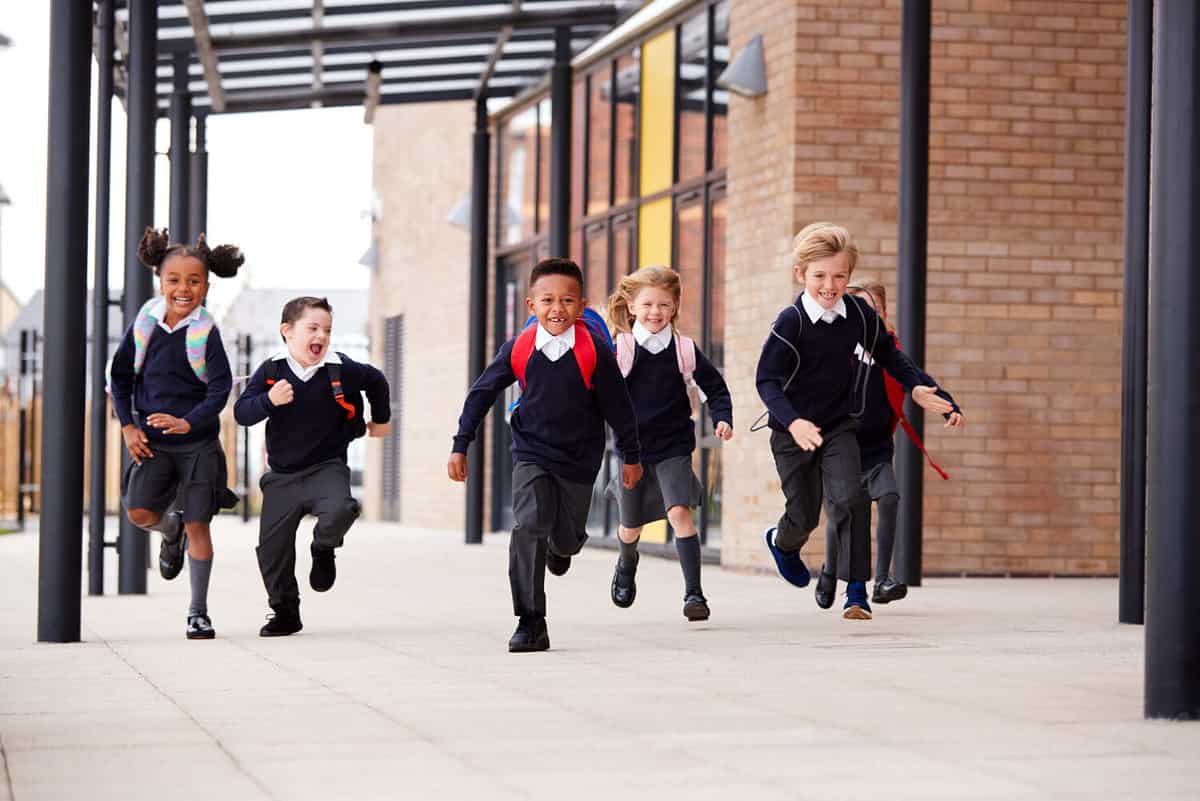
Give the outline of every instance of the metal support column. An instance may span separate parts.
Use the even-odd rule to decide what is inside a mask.
[[[1200,269],[1200,234],[1195,223],[1200,217],[1200,89],[1195,77],[1200,73],[1200,6],[1191,0],[1160,0],[1154,4],[1153,60],[1155,88],[1152,126],[1151,278],[1150,365],[1149,486],[1147,496],[1149,549],[1145,635],[1145,715],[1149,718],[1200,719],[1200,537],[1196,533],[1195,506],[1200,484],[1200,346]]]
[[[1119,622],[1138,624],[1144,623],[1144,608],[1146,525],[1147,347],[1149,260],[1151,94],[1153,0],[1130,0],[1127,9],[1127,82],[1126,105],[1124,259],[1121,455]]]
[[[91,401],[88,574],[88,595],[102,595],[104,591],[107,437],[108,408],[106,386],[106,367],[108,358],[109,252],[112,105],[113,93],[114,0],[99,0],[97,12],[97,35],[98,85],[93,293],[92,300]]]
[[[468,384],[473,383],[485,369],[486,357],[488,222],[490,139],[485,95],[476,99],[472,162],[469,313]],[[470,544],[481,544],[483,540],[484,461],[482,436],[477,436],[469,447],[467,456],[468,468],[466,492],[466,514],[465,543]]]
[[[252,481],[250,473],[250,426],[242,426],[242,472],[244,493],[242,498],[241,511],[243,522],[249,522],[250,516],[250,504]],[[252,361],[252,335],[246,334],[240,343],[242,354],[242,375],[250,376],[253,372]]]
[[[188,87],[188,67],[190,56],[185,51],[174,55],[173,89],[170,101],[170,147],[169,151],[170,179],[169,231],[173,241],[188,242],[190,218],[188,205],[190,198],[189,181],[191,173],[191,139],[192,99]]]
[[[901,83],[899,164],[897,308],[900,338],[905,350],[917,365],[923,365],[925,358],[926,264],[927,248],[931,0],[904,0],[902,14]],[[923,478],[924,461],[920,452],[906,436],[897,440],[896,467],[900,498],[894,574],[899,581],[914,586],[920,586],[922,575]],[[905,401],[905,412],[916,434],[923,435],[923,411],[909,397]]]
[[[29,481],[27,475],[28,456],[27,451],[29,447],[27,399],[28,375],[30,330],[22,329],[19,334],[18,423],[17,486],[17,520],[18,528],[23,531],[25,523],[25,488]]]
[[[572,104],[570,27],[555,28],[555,56],[551,72],[551,121],[550,144],[549,253],[552,257],[569,257],[571,174],[571,146]]]
[[[54,0],[51,6],[50,63],[44,313],[45,355],[43,365],[46,396],[44,411],[48,425],[43,435],[41,465],[43,499],[39,529],[37,629],[39,642],[76,642],[80,637],[83,501],[86,329],[86,283],[78,277],[79,265],[86,263],[89,162],[90,67],[92,36],[92,6],[72,0]]]
[[[141,306],[152,294],[152,275],[138,260],[137,247],[145,228],[153,223],[154,193],[155,127],[156,122],[155,73],[157,57],[157,4],[152,0],[128,0],[130,18],[127,98],[126,103],[128,124],[127,147],[125,236],[125,282],[122,302],[124,327],[131,325]],[[120,594],[144,594],[147,588],[148,534],[130,523],[122,514],[118,544],[119,559],[118,590]],[[122,457],[122,469],[127,466],[129,458],[127,452]]]
[[[191,170],[189,211],[190,221],[188,230],[187,241],[195,242],[199,235],[207,230],[207,195],[208,155],[206,151],[206,128],[207,114],[197,113],[194,118],[195,124],[195,149],[191,156],[190,163]]]

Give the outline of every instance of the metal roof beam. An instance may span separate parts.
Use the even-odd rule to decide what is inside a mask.
[[[500,31],[496,43],[480,76],[474,95],[474,99],[478,100],[486,97],[489,82],[498,62],[502,58],[505,47],[513,33],[512,25],[506,25]],[[521,0],[512,0],[512,12],[518,15],[521,11]]]
[[[255,50],[304,47],[316,39],[328,44],[339,44],[401,41],[421,38],[434,40],[449,36],[480,33],[497,33],[502,27],[548,29],[585,24],[611,25],[617,21],[617,7],[610,3],[576,7],[568,10],[526,10],[515,13],[510,10],[482,14],[439,17],[376,25],[325,27],[306,30],[214,37],[212,43],[216,50]]]
[[[481,0],[420,0],[407,2],[380,2],[326,7],[325,16],[367,15],[413,11],[444,10],[448,7],[467,7],[480,4]],[[211,25],[239,24],[303,19],[311,15],[311,9],[300,7],[299,8],[258,11],[224,12],[211,7],[209,19]],[[188,22],[185,17],[160,17],[160,30],[169,30],[186,26]],[[160,8],[179,4],[160,1]]]
[[[319,102],[323,108],[355,106],[363,103],[364,93],[361,87],[352,91],[331,93],[328,89],[319,96],[307,92],[297,96],[271,95],[243,100],[231,98],[227,103],[226,113],[243,113],[311,108],[314,102]],[[473,98],[473,88],[438,90],[420,90],[409,92],[386,92],[381,95],[379,105],[469,100]],[[490,93],[490,97],[512,97],[524,87],[518,86],[496,86]]]
[[[217,66],[217,57],[211,38],[203,0],[184,0],[194,37],[196,48],[208,88],[208,93],[213,111],[218,112],[224,111],[225,105],[224,92],[221,83],[221,76]]]

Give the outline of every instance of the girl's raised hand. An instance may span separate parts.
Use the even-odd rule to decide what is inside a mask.
[[[729,441],[733,435],[732,427],[727,423],[723,421],[716,424],[714,433],[719,439]]]
[[[159,430],[164,434],[186,434],[190,432],[191,426],[188,420],[163,413],[154,413],[147,416],[146,420],[147,424]]]
[[[130,424],[122,427],[122,433],[126,447],[134,463],[140,465],[143,459],[155,458],[148,446],[148,440],[144,432],[137,425]]]
[[[960,412],[952,412],[949,416],[943,428],[960,428],[965,427],[965,416]]]
[[[949,414],[954,411],[954,407],[950,402],[935,394],[937,390],[937,386],[915,386],[911,392],[913,401],[926,410],[942,414]]]

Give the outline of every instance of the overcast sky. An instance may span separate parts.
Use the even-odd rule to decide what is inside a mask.
[[[232,242],[242,246],[248,260],[237,279],[215,282],[209,298],[217,311],[224,307],[244,282],[261,287],[293,287],[298,290],[367,287],[370,274],[356,262],[369,245],[370,227],[366,214],[371,204],[371,128],[363,124],[361,107],[214,117],[208,123],[209,179],[208,234],[211,243]],[[0,52],[0,183],[13,202],[0,211],[0,277],[23,301],[43,285],[44,259],[49,22],[49,3],[7,1],[0,4],[0,30],[13,44]],[[124,209],[125,115],[119,103],[114,103],[110,285],[116,295],[122,282],[124,259]],[[168,163],[164,154],[156,160],[156,226],[168,223]],[[89,264],[80,266],[91,286],[94,215],[88,217]],[[165,154],[169,140],[169,125],[160,120],[157,150]],[[95,131],[89,149],[91,171],[95,170]],[[89,196],[94,196],[94,176],[89,183]]]

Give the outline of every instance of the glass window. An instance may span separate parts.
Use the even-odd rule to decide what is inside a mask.
[[[617,102],[616,115],[614,179],[615,189],[613,202],[616,206],[636,198],[637,148],[637,113],[640,90],[640,52],[636,50],[618,60],[615,97]]]
[[[708,10],[705,10],[687,20],[679,27],[677,71],[677,102],[676,147],[677,181],[685,181],[703,175],[706,171],[706,116],[705,112]]]
[[[608,296],[611,290],[609,285],[608,252],[608,223],[600,223],[588,227],[586,232],[584,277],[585,281],[584,292],[590,306],[605,315]]]
[[[583,195],[587,190],[584,179],[588,137],[596,135],[588,127],[588,81],[586,77],[576,79],[573,85],[572,120],[571,215],[572,222],[578,222],[584,213]]]
[[[534,232],[535,208],[535,169],[537,161],[536,109],[531,107],[516,114],[505,123],[502,134],[502,178],[504,182],[504,197],[507,203],[507,222],[503,239],[504,244],[518,243],[532,236]]]
[[[613,252],[612,269],[614,284],[622,278],[637,269],[636,258],[636,239],[634,227],[635,216],[631,214],[625,214],[613,218],[613,231],[612,248]]]
[[[729,59],[729,0],[722,0],[713,9],[714,18],[713,33],[714,44],[711,68],[713,77],[713,94],[711,103],[712,117],[712,133],[713,169],[725,168],[727,161],[728,144],[727,131],[727,122],[729,91],[715,86],[715,80],[726,67]]]
[[[596,214],[609,208],[611,188],[612,136],[612,67],[609,65],[591,74],[588,126],[589,134],[588,200],[587,214]]]
[[[703,217],[704,209],[701,192],[694,192],[676,199],[674,269],[680,274],[681,286],[681,306],[677,319],[678,329],[684,334],[700,342],[704,342],[703,311],[705,301],[703,274]]]
[[[724,365],[724,330],[726,315],[725,310],[726,220],[726,195],[724,185],[713,189],[711,195],[709,258],[710,277],[709,282],[710,290],[708,299],[709,307],[709,328],[706,340],[708,346],[705,352],[714,365],[721,369]]]
[[[537,221],[537,231],[542,232],[548,230],[550,201],[550,146],[551,114],[552,110],[550,98],[544,98],[537,107],[538,169]]]

